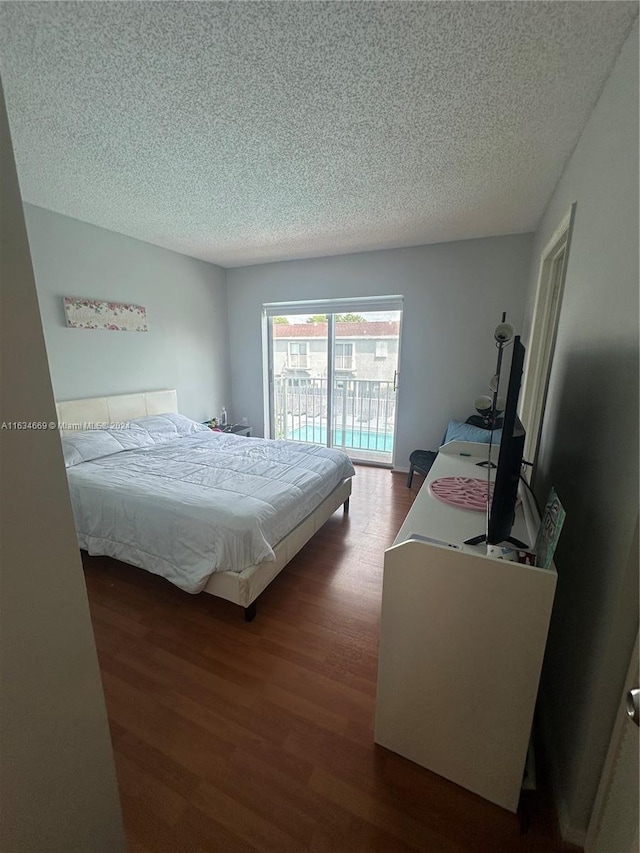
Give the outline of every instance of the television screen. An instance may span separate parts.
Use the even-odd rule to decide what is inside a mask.
[[[524,363],[525,348],[520,341],[520,337],[516,336],[514,340],[507,394],[503,418],[502,434],[487,529],[487,544],[496,545],[509,540],[518,547],[527,548],[527,544],[509,538],[514,521],[519,481],[524,451],[525,431],[517,415],[517,407]]]

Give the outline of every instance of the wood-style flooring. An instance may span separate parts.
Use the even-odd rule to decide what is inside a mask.
[[[544,791],[526,794],[527,831],[519,818],[373,743],[378,631],[384,549],[391,543],[423,480],[416,474],[412,490],[406,489],[405,476],[377,468],[358,466],[348,517],[339,510],[260,597],[255,622],[245,623],[242,609],[205,594],[189,596],[158,577],[109,559],[83,557],[130,853],[238,853],[242,851],[392,853],[423,850],[432,853],[533,853],[577,850],[558,842]]]

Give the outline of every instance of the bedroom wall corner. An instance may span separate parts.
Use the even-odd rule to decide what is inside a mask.
[[[61,450],[57,429],[11,429],[12,423],[55,421],[56,416],[8,123],[0,85],[1,190],[0,243],[0,358],[2,397],[0,402],[1,528],[2,541],[0,619],[1,650],[0,777],[0,848],[7,853],[124,853],[125,846],[108,725]]]
[[[230,381],[226,271],[217,266],[29,204],[24,204],[25,215],[45,339],[55,397],[60,400],[176,388],[180,412],[199,421],[218,414],[222,406],[230,404]],[[65,295],[144,305],[147,314],[148,332],[110,331],[67,328],[61,300]]]

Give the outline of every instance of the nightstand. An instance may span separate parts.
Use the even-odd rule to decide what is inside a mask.
[[[221,428],[223,432],[247,437],[251,437],[251,428],[249,425],[237,424],[233,424]]]
[[[251,427],[246,424],[229,424],[225,426],[220,426],[219,424],[213,425],[212,420],[203,422],[203,424],[213,430],[247,437],[251,437]]]

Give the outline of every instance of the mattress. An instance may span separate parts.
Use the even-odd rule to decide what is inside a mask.
[[[273,547],[321,504],[342,481],[355,473],[348,456],[337,450],[294,442],[243,437],[199,429],[186,435],[163,434],[161,440],[151,431],[151,440],[130,430],[126,436],[110,429],[97,439],[90,435],[85,441],[103,443],[101,453],[88,452],[80,437],[63,438],[69,486],[79,545],[93,555],[107,555],[160,575],[191,594],[201,591],[214,571],[240,571],[252,565],[275,559]]]

